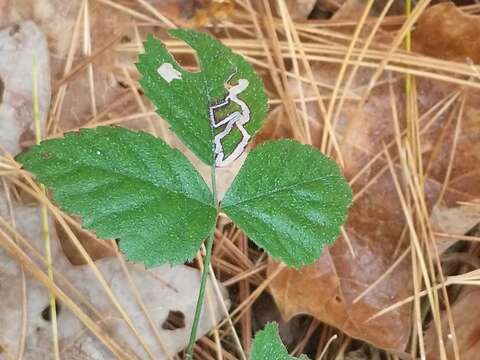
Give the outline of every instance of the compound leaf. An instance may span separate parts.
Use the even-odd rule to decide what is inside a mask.
[[[171,148],[161,140],[143,132],[135,132],[123,128],[100,127],[65,134],[64,138],[47,140],[16,157],[23,164],[24,168],[36,175],[38,180],[52,189],[54,199],[66,212],[81,215],[85,228],[95,231],[100,238],[109,239],[120,238],[120,246],[129,260],[143,263],[148,267],[164,263],[181,263],[194,257],[202,241],[211,230],[215,223],[216,212],[212,195],[204,181],[182,153]]]
[[[231,187],[227,192],[222,203],[222,209],[255,243],[265,249],[273,258],[280,259],[289,266],[297,268],[313,262],[319,257],[324,246],[333,242],[339,236],[340,226],[344,223],[352,195],[350,187],[340,173],[336,163],[309,145],[303,145],[293,140],[279,140],[264,143],[250,152]]]
[[[273,359],[278,360],[309,360],[307,356],[303,355],[298,358],[290,356],[287,350],[283,344],[279,336],[278,325],[275,323],[268,323],[263,330],[257,332],[253,341],[250,360],[269,360]]]
[[[169,34],[184,41],[196,51],[200,68],[199,72],[188,72],[179,65],[161,42],[152,36],[148,37],[144,44],[145,52],[139,56],[137,67],[141,75],[140,83],[146,95],[157,108],[157,113],[169,123],[176,134],[203,162],[212,165],[217,157],[215,153],[222,152],[225,163],[221,164],[217,159],[217,166],[227,165],[228,161],[238,157],[248,141],[260,128],[267,112],[267,98],[265,94],[262,81],[256,74],[251,65],[217,40],[204,33],[181,29],[169,30]]]

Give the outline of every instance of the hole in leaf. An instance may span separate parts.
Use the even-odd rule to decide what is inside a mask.
[[[200,72],[200,66],[196,51],[192,48],[186,43],[185,44],[191,51],[190,53],[178,52],[178,50],[169,46],[165,44],[167,50],[173,58],[177,64],[181,67],[186,71],[193,73]],[[183,41],[183,40],[172,37],[173,39]]]
[[[42,318],[46,321],[50,322],[51,320],[51,318],[50,305],[48,305],[42,310],[41,314]],[[61,307],[59,303],[55,301],[55,305],[57,316],[59,315],[61,311]]]
[[[175,330],[185,328],[185,317],[184,313],[180,311],[170,310],[168,315],[166,319],[163,323],[162,325],[162,329],[169,330]]]

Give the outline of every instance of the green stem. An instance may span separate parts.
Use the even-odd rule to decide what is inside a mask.
[[[210,266],[213,244],[214,237],[216,226],[216,221],[207,240],[206,249],[206,253],[204,261],[202,274],[199,292],[191,331],[190,336],[189,343],[187,347],[186,354],[186,360],[193,360],[193,351],[196,339],[201,312],[203,306],[205,294],[207,280]],[[216,186],[216,169],[214,163],[211,168],[211,177],[213,198],[215,206],[217,209],[217,215],[218,213],[218,208]]]

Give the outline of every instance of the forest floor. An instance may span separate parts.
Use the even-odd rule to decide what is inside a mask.
[[[353,202],[341,237],[312,265],[299,270],[281,269],[223,215],[218,219],[212,262],[216,280],[224,294],[221,299],[210,291],[200,327],[201,336],[195,348],[195,359],[240,359],[249,352],[254,334],[270,321],[280,322],[280,336],[293,356],[306,354],[312,359],[378,360],[383,359],[478,359],[480,350],[480,228],[480,5],[476,1],[342,0],[0,0],[0,300],[0,359],[54,359],[56,347],[62,359],[121,359],[102,345],[102,338],[119,345],[134,359],[182,359],[197,296],[202,253],[191,264],[147,270],[123,259],[114,240],[103,241],[81,228],[81,219],[63,214],[50,198],[12,158],[35,143],[37,136],[51,139],[86,126],[115,125],[149,132],[187,153],[203,175],[205,170],[170,131],[140,90],[135,63],[148,33],[160,38],[183,67],[194,72],[198,67],[192,48],[168,35],[166,30],[182,26],[210,33],[250,62],[264,81],[269,99],[269,115],[251,147],[271,138],[290,138],[313,145],[338,162],[353,190]],[[241,160],[221,171],[217,188],[223,194],[241,165]],[[50,318],[48,292],[57,296],[56,321]],[[52,255],[53,277],[46,269],[45,245]],[[88,320],[100,328],[95,336],[84,327]]]

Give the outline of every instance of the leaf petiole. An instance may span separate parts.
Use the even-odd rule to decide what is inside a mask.
[[[186,351],[186,360],[193,360],[193,351],[196,339],[202,308],[204,301],[206,286],[206,284],[208,277],[210,265],[214,238],[216,227],[216,222],[215,220],[211,231],[207,240],[206,251],[200,285],[194,317],[188,345]],[[211,178],[213,199],[217,212],[217,218],[218,216],[218,204],[216,186],[216,168],[215,164],[212,164],[211,169]]]

